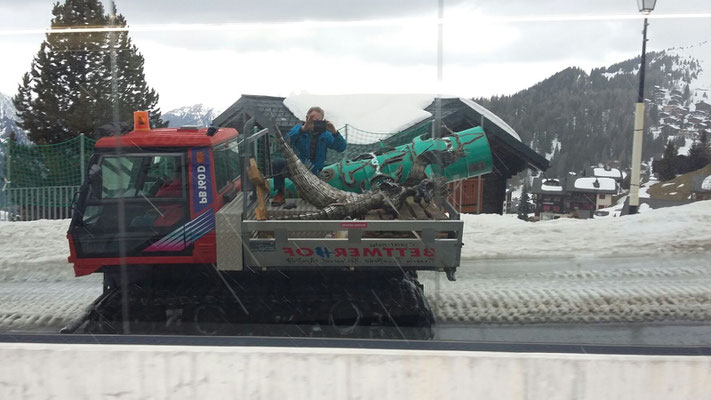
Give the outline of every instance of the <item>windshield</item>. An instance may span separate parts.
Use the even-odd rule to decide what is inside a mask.
[[[185,192],[182,162],[182,157],[178,155],[128,155],[118,156],[102,156],[100,162],[100,174],[96,179],[100,182],[101,192],[92,190],[90,199],[95,200],[163,198],[185,198]]]
[[[103,154],[95,158],[96,164],[90,165],[88,179],[75,208],[76,214],[69,229],[75,240],[77,254],[81,257],[105,257],[136,256],[142,255],[157,240],[174,230],[189,218],[184,158],[181,154],[133,154],[119,155]]]
[[[127,0],[0,1],[0,198],[0,334],[70,331],[79,335],[276,337],[379,340],[634,345],[711,345],[711,42],[711,2],[660,0],[653,10],[639,10],[635,0],[497,2],[489,1],[250,2],[246,1],[142,2]]]

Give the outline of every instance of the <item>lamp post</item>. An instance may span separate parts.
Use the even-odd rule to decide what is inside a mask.
[[[629,214],[634,214],[638,213],[639,201],[640,171],[644,120],[644,86],[646,59],[647,26],[649,25],[645,16],[644,20],[642,49],[640,70],[639,75],[640,79],[638,97],[635,110],[635,118],[631,166],[630,189]],[[637,0],[639,11],[647,16],[653,11],[656,4],[656,0]]]

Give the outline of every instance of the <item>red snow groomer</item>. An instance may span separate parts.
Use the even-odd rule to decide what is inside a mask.
[[[88,307],[86,312],[64,328],[62,332],[109,333],[329,336],[431,339],[434,319],[417,278],[417,270],[442,271],[452,279],[460,259],[462,228],[461,220],[433,219],[431,209],[425,219],[397,220],[328,220],[324,221],[272,220],[260,221],[255,218],[261,203],[248,179],[242,182],[242,171],[247,171],[258,150],[268,148],[268,128],[243,138],[234,128],[148,128],[146,113],[136,113],[135,130],[120,136],[103,137],[96,143],[86,179],[75,202],[74,213],[67,236],[76,276],[103,273],[103,293]],[[295,199],[298,213],[309,207]],[[270,217],[290,211],[268,209]],[[270,160],[256,160],[263,170]],[[251,132],[255,122],[250,121],[244,132]]]

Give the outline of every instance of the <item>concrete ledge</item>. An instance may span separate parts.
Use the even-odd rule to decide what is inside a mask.
[[[515,353],[403,350],[259,347],[219,347],[6,343],[0,343],[0,399],[86,399],[109,398],[132,399],[189,399],[258,398],[293,399],[524,399],[687,399],[706,398],[711,391],[711,356],[641,356]]]

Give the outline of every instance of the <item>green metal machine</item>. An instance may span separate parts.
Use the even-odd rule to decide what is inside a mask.
[[[406,183],[408,179],[430,178],[435,175],[443,177],[450,182],[486,174],[492,171],[492,155],[486,135],[481,127],[476,127],[435,139],[433,139],[429,133],[415,137],[410,143],[389,149],[380,148],[376,143],[372,152],[362,154],[354,158],[326,166],[321,172],[321,178],[337,189],[355,192],[367,191],[381,180],[388,180],[398,183]],[[298,197],[293,184],[288,178],[285,185],[285,197]]]

